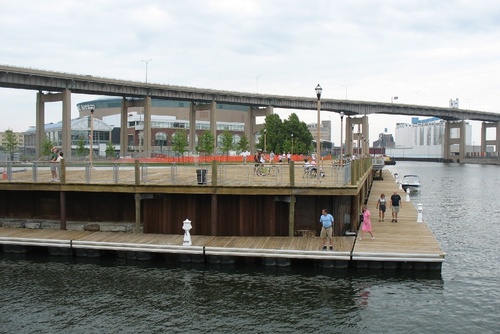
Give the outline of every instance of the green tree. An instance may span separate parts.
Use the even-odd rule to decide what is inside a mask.
[[[207,155],[212,154],[214,150],[214,136],[211,131],[206,130],[201,136],[200,136],[197,148],[196,148],[198,152],[203,152]]]
[[[277,113],[266,116],[264,126],[261,132],[263,136],[265,129],[266,137],[265,143],[268,151],[274,151],[275,153],[292,152],[292,145],[294,154],[301,153],[308,153],[312,148],[313,137],[309,131],[305,122],[301,122],[296,114],[292,113],[287,120],[282,121]],[[264,138],[262,137],[256,147],[264,150]]]
[[[14,157],[14,153],[18,150],[18,148],[19,143],[16,136],[10,127],[9,129],[5,131],[5,133],[2,144],[3,148],[9,153],[11,161]]]
[[[109,158],[114,158],[116,153],[115,152],[115,148],[111,142],[111,141],[107,143],[106,150],[106,157]]]
[[[236,145],[236,150],[240,153],[248,150],[249,148],[249,142],[245,134],[243,134],[239,141]]]
[[[174,134],[172,138],[172,145],[173,151],[177,153],[181,156],[184,156],[184,154],[187,150],[188,144],[189,144],[188,139],[188,134],[186,129],[182,129],[180,130],[179,130],[175,133]]]
[[[54,145],[54,143],[47,137],[45,137],[41,148],[41,156],[49,156],[49,158],[51,154],[51,150]]]
[[[303,154],[309,153],[313,147],[313,137],[308,128],[306,122],[301,122],[296,114],[292,113],[284,123],[285,128],[288,133],[289,138],[285,139],[288,144],[287,151],[291,151],[291,143],[292,139],[291,134],[293,134],[293,153],[296,154],[298,153]]]
[[[83,137],[84,136],[80,136],[77,143],[76,152],[77,156],[82,157],[87,155],[87,151],[85,147],[85,141]]]
[[[225,130],[221,135],[221,152],[222,150],[223,154],[228,155],[230,150],[231,151],[234,147],[233,142],[233,136],[229,131]]]

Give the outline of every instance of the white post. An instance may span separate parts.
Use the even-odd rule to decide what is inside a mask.
[[[420,202],[417,206],[418,212],[417,219],[417,223],[422,223],[423,221],[423,213],[422,215],[423,210],[423,206]]]
[[[410,188],[407,188],[406,191],[406,202],[410,202]]]
[[[185,231],[183,242],[183,245],[187,246],[191,246],[192,245],[191,236],[189,232],[189,231],[192,227],[191,222],[189,219],[186,219],[183,223],[183,227],[182,227]]]

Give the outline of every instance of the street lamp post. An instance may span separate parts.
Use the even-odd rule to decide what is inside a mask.
[[[321,99],[322,89],[320,85],[318,84],[315,89],[317,97],[317,140],[316,144],[317,164],[318,171],[317,174],[317,178],[320,179],[321,172],[319,171],[320,165],[321,154],[320,149],[320,124],[321,118],[320,120]]]
[[[90,113],[91,111],[90,120],[90,132],[89,145],[90,151],[89,156],[90,166],[92,166],[93,160],[93,127],[94,107],[91,107]]]
[[[292,141],[291,145],[292,149],[291,148],[291,153],[293,156],[293,145],[294,143],[293,138],[294,136],[292,132],[291,137],[291,143]]]
[[[258,89],[258,83],[259,77],[262,75],[259,75],[255,77],[256,79],[256,92],[257,94],[259,90]]]
[[[344,85],[340,85],[344,87],[345,87],[346,92],[345,94],[345,98],[347,101],[347,90],[348,86],[352,85],[351,84],[348,84]]]
[[[340,112],[341,122],[341,129],[340,146],[340,156],[341,162],[340,160],[340,165],[343,166],[343,122],[344,112]]]
[[[147,59],[149,60],[141,60],[141,62],[145,62],[146,66],[146,79],[145,81],[147,84],[148,80],[148,64],[151,60],[152,62],[152,59]]]

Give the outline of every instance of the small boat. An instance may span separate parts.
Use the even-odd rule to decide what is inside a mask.
[[[384,161],[385,165],[396,165],[396,159],[395,161],[394,157],[386,156],[384,156]]]
[[[410,191],[414,191],[419,189],[421,185],[419,176],[417,175],[404,175],[401,184],[402,187],[405,192],[409,187]]]

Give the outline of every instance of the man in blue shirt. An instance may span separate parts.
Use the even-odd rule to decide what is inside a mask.
[[[322,210],[322,214],[320,217],[320,221],[322,225],[322,230],[321,228],[320,236],[323,241],[322,245],[323,245],[322,249],[327,251],[326,241],[328,237],[330,247],[329,245],[330,250],[333,250],[332,240],[333,232],[333,225],[334,219],[332,215],[327,212],[327,208]]]

